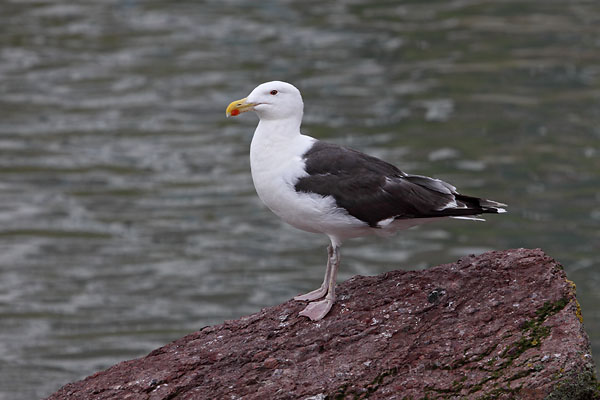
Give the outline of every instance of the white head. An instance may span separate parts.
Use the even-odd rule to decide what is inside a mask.
[[[302,119],[303,111],[303,103],[301,95],[298,89],[292,85],[288,83],[280,81],[270,81],[262,84],[256,87],[246,98],[235,101],[228,105],[226,112],[227,117],[231,116],[235,116],[247,111],[255,111],[261,120],[277,120],[294,118],[299,121]]]

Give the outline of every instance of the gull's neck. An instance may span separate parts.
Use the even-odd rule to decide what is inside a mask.
[[[251,168],[254,172],[262,166],[268,166],[269,168],[289,162],[291,157],[301,156],[315,139],[301,134],[300,129],[301,118],[287,118],[285,119],[261,119],[255,131],[251,144],[250,154]]]
[[[281,119],[283,118],[275,119],[271,119],[261,118],[255,132],[255,135],[260,132],[260,133],[267,132],[271,135],[288,137],[294,136],[300,134],[300,127],[302,120],[301,118],[290,116],[289,118]]]
[[[252,141],[252,147],[257,148],[259,147],[266,150],[270,148],[284,146],[298,136],[301,135],[300,130],[301,119],[291,117],[284,119],[261,119],[259,122],[254,134]]]

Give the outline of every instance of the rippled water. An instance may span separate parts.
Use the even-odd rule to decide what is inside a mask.
[[[206,325],[241,316],[284,301],[319,284],[324,271],[326,238],[288,228],[266,210],[255,195],[249,172],[248,149],[256,118],[250,115],[225,121],[224,108],[230,101],[244,96],[260,82],[276,79],[291,81],[301,89],[306,103],[304,133],[348,145],[392,161],[408,172],[437,176],[455,184],[464,192],[510,203],[510,214],[489,217],[487,223],[446,222],[404,232],[389,240],[370,238],[346,242],[340,279],[400,268],[425,268],[466,254],[515,247],[540,247],[564,264],[570,279],[575,280],[597,363],[600,355],[600,112],[600,5],[593,1],[500,1],[468,0],[416,2],[345,0],[330,4],[314,1],[124,1],[11,0],[0,4],[0,399],[42,398],[66,383],[125,359],[141,356],[160,345]]]

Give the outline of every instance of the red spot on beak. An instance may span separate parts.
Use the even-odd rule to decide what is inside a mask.
[[[235,116],[239,115],[240,113],[241,112],[237,109],[235,109],[231,111],[230,114],[230,115]]]

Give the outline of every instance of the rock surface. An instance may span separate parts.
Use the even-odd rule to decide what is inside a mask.
[[[395,271],[372,277],[357,276],[338,286],[338,301],[325,320],[315,323],[297,315],[305,304],[291,301],[221,325],[207,327],[156,350],[143,358],[123,362],[78,382],[64,386],[48,399],[383,399],[597,399],[598,395],[593,363],[573,283],[567,280],[561,266],[540,250],[516,249],[468,257],[423,271]]]

